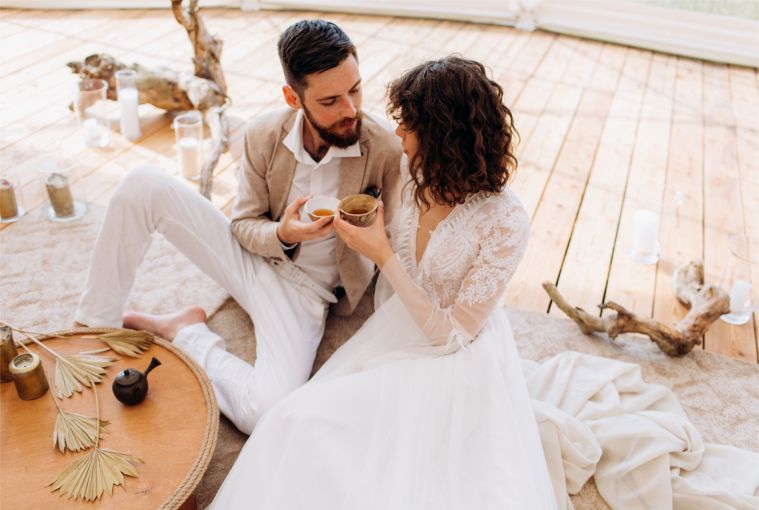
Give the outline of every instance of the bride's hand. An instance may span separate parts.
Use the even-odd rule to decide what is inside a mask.
[[[394,254],[385,230],[384,213],[384,204],[380,202],[374,223],[367,227],[359,227],[352,225],[341,218],[339,210],[335,210],[334,228],[335,232],[339,235],[348,247],[370,259],[381,269],[385,262]]]

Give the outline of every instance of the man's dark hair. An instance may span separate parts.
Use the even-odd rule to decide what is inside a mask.
[[[285,76],[286,82],[301,96],[307,85],[306,75],[323,72],[338,66],[350,55],[357,59],[357,50],[345,32],[332,22],[317,19],[298,21],[287,28],[281,35],[278,42],[278,51],[280,60]]]

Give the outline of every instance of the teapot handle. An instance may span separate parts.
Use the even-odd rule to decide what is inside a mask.
[[[146,378],[150,371],[157,367],[161,365],[161,363],[157,358],[153,357],[149,365],[146,369],[144,373],[145,377],[146,375]]]

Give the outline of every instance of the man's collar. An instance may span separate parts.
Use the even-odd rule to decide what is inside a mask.
[[[303,142],[304,114],[303,110],[299,109],[296,114],[295,118],[287,136],[283,139],[283,143],[293,154],[298,163],[314,166],[317,164],[305,149]],[[357,142],[346,148],[339,148],[331,145],[326,154],[318,164],[325,164],[334,158],[351,157],[361,157],[361,151],[359,142]]]

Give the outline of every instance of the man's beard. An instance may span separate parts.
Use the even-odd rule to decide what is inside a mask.
[[[356,123],[353,129],[342,135],[336,131],[337,127],[344,121],[339,121],[328,128],[317,123],[307,108],[304,105],[304,113],[307,119],[317,132],[323,141],[332,146],[340,148],[346,148],[355,144],[359,139],[361,130],[362,120],[361,113],[357,111],[356,119]]]

